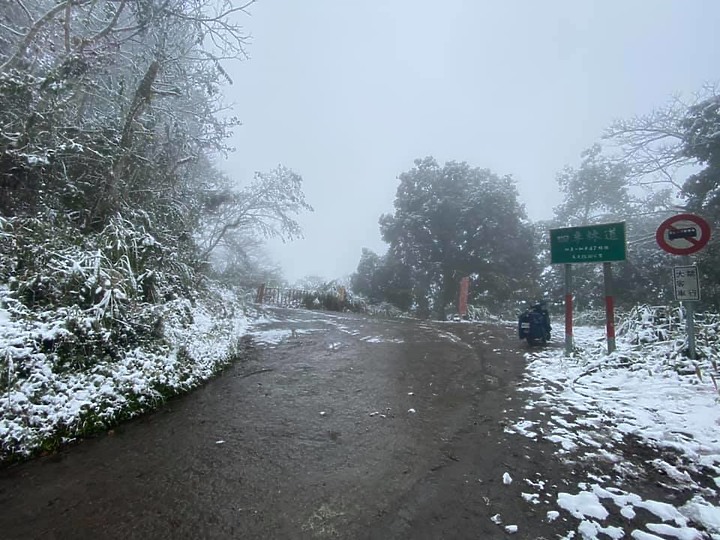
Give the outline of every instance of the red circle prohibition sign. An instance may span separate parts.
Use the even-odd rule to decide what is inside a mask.
[[[696,215],[690,214],[679,214],[664,221],[658,228],[656,232],[656,240],[659,246],[664,250],[672,254],[679,255],[688,255],[696,252],[700,250],[707,244],[710,239],[710,226],[704,219]]]

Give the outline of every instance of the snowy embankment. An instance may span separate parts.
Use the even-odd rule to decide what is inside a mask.
[[[157,319],[162,321],[157,340],[127,348],[122,358],[83,356],[76,350],[77,364],[73,366],[53,351],[53,343],[72,341],[62,310],[33,313],[9,296],[7,289],[0,288],[0,390],[0,461],[26,456],[71,440],[76,436],[104,429],[120,420],[134,416],[155,406],[167,397],[187,391],[206,380],[235,358],[239,350],[241,336],[247,331],[250,321],[244,308],[229,291],[215,290],[193,304],[189,299],[179,299],[155,307]]]
[[[717,361],[720,354],[720,321],[713,315],[698,325],[698,348],[700,359],[693,362],[682,353],[686,346],[684,328],[677,313],[668,313],[660,309],[644,307],[635,309],[621,326],[617,351],[607,355],[603,328],[577,328],[575,335],[576,353],[566,358],[562,349],[542,350],[527,353],[528,371],[524,388],[531,396],[525,417],[512,429],[532,439],[544,438],[557,444],[558,452],[564,460],[592,468],[592,464],[604,463],[602,470],[611,470],[613,474],[591,475],[584,483],[575,478],[577,493],[558,493],[557,505],[579,520],[577,531],[579,538],[595,538],[601,533],[612,538],[626,537],[620,529],[603,525],[609,507],[619,511],[632,538],[661,538],[656,534],[668,534],[675,538],[720,538],[720,510],[717,506],[720,481],[720,414]],[[673,494],[673,504],[643,499],[625,488],[629,479],[646,477],[655,473],[663,479],[659,486]],[[654,514],[658,523],[647,524],[647,531],[632,526],[636,507]],[[639,445],[653,448],[654,458],[628,458]]]

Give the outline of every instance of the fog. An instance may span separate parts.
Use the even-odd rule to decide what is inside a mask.
[[[255,170],[267,170],[281,163],[303,175],[305,193],[316,212],[299,217],[306,238],[289,243],[270,241],[268,248],[291,282],[311,273],[331,279],[347,275],[356,268],[362,246],[384,252],[377,217],[392,210],[398,174],[412,167],[414,158],[432,155],[441,163],[452,159],[513,176],[530,219],[548,219],[561,198],[554,177],[565,165],[577,165],[581,151],[597,141],[613,119],[633,117],[665,103],[674,94],[689,94],[717,78],[720,50],[716,27],[720,14],[720,3],[711,0],[634,2],[620,1],[545,1],[484,2],[468,0],[371,2],[328,0],[263,0],[252,6],[243,22],[253,37],[247,61],[226,66],[235,84],[225,89],[241,125],[230,142],[237,149],[223,165],[234,179],[247,182]]]

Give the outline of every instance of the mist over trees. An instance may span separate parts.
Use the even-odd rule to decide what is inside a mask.
[[[414,168],[401,174],[394,205],[395,211],[380,218],[380,227],[383,238],[389,245],[388,253],[382,258],[365,250],[354,282],[372,298],[382,298],[402,308],[412,305],[419,316],[444,318],[448,307],[455,304],[460,278],[471,275],[475,297],[494,307],[517,299],[517,291],[537,281],[538,269],[532,246],[532,232],[523,208],[518,201],[514,181],[509,177],[501,177],[486,169],[472,168],[466,163],[449,162],[441,167],[432,157],[416,160]]]
[[[628,259],[614,264],[615,292],[618,306],[625,307],[649,301],[664,303],[672,299],[668,272],[671,256],[658,248],[654,237],[658,224],[671,215],[672,197],[668,190],[649,191],[645,186],[632,185],[629,166],[622,161],[604,154],[600,145],[596,144],[582,153],[579,168],[565,167],[557,176],[558,186],[565,199],[554,210],[554,218],[543,224],[544,229],[625,221],[626,225]],[[573,267],[574,289],[583,293],[576,296],[576,306],[580,309],[601,308],[604,302],[602,265],[597,264],[578,264]],[[544,273],[544,289],[550,298],[563,298],[564,280],[562,266],[549,266]],[[544,238],[547,247],[539,252],[546,265],[549,261],[549,240]]]
[[[383,256],[364,249],[352,281],[354,290],[372,302],[390,302],[423,317],[443,317],[456,306],[460,278],[471,277],[470,302],[494,311],[508,312],[525,302],[542,299],[561,304],[564,286],[562,268],[550,265],[549,229],[621,221],[627,222],[628,260],[613,264],[616,302],[622,309],[641,303],[670,303],[673,298],[669,271],[678,259],[658,248],[654,234],[661,221],[680,212],[696,213],[705,218],[716,231],[720,224],[720,96],[709,85],[687,103],[677,99],[642,116],[614,122],[606,131],[602,145],[597,143],[582,153],[579,167],[566,167],[557,174],[557,185],[564,198],[547,221],[528,223],[511,179],[461,163],[450,162],[441,168],[432,157],[415,161],[415,168],[400,175],[394,214],[380,217],[380,231],[389,248]],[[702,308],[720,308],[720,244],[714,235],[709,245],[694,257],[701,271],[703,290]],[[574,266],[574,287],[578,309],[601,308],[603,301],[602,266],[597,264],[578,264]],[[387,287],[391,276],[403,276],[400,288]],[[390,293],[396,290],[405,291],[400,299]]]

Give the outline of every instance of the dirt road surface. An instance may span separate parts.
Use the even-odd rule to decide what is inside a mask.
[[[503,325],[380,320],[351,315],[275,310],[278,321],[264,325],[248,343],[247,357],[195,392],[167,403],[158,411],[116,428],[111,434],[77,444],[59,453],[0,471],[0,537],[5,539],[102,538],[378,538],[504,538],[510,535],[490,518],[500,513],[504,524],[518,525],[513,538],[554,538],[575,527],[564,519],[546,521],[547,504],[529,504],[521,494],[541,470],[549,498],[576,473],[557,459],[550,441],[533,441],[505,431],[522,409],[525,397],[515,389],[523,373],[525,346],[517,341],[514,328]],[[509,484],[502,482],[505,471],[515,480]]]

